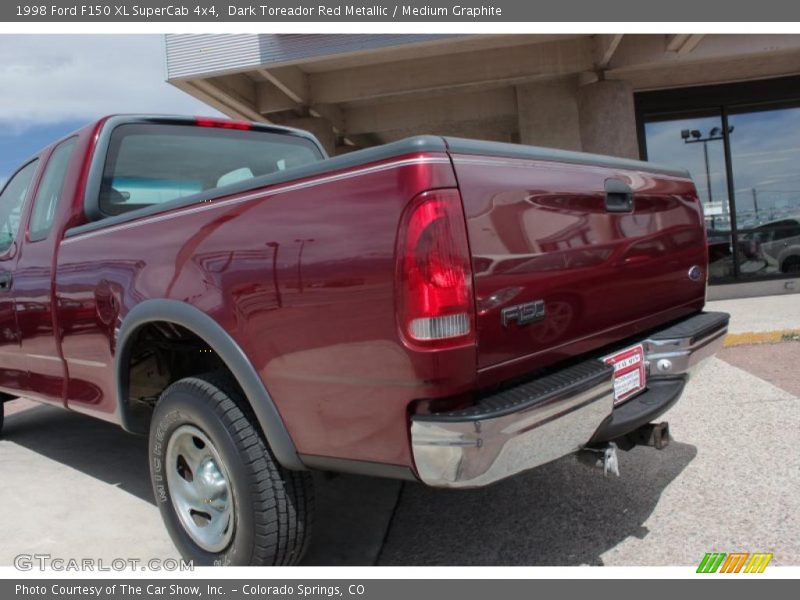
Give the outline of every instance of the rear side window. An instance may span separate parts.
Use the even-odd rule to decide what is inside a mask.
[[[34,160],[26,165],[15,174],[7,184],[0,194],[0,254],[6,253],[13,244],[18,234],[24,202],[29,188],[37,167],[38,160]]]
[[[773,228],[775,241],[796,237],[800,235],[800,226],[798,226],[798,222],[794,220],[786,220],[774,224]]]
[[[768,243],[800,236],[800,222],[793,219],[771,222],[756,228],[752,234],[753,239],[762,243]]]
[[[37,241],[46,238],[52,225],[69,163],[78,138],[72,138],[63,142],[54,150],[49,159],[35,198],[29,229],[29,241]]]
[[[150,124],[127,124],[118,126],[112,133],[101,183],[99,205],[101,212],[106,215],[116,215],[141,208],[216,189],[267,174],[319,161],[322,157],[317,147],[310,140],[297,136],[254,130],[230,129],[184,125]]]

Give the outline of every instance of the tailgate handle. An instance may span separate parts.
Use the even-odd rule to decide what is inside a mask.
[[[607,179],[605,182],[605,207],[608,212],[632,212],[634,205],[634,197],[633,192],[629,185],[618,179]]]

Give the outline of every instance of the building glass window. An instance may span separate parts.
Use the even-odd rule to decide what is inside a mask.
[[[735,180],[736,212],[740,273],[742,277],[750,277],[800,274],[800,171],[797,167],[800,156],[800,107],[767,110],[744,110],[730,113],[729,122],[734,129],[730,139],[732,168]]]
[[[642,159],[688,169],[695,183],[704,208],[709,247],[710,283],[719,283],[796,276],[800,273],[800,171],[796,167],[800,154],[800,78],[785,78],[765,81],[640,93],[635,97]]]
[[[678,165],[689,170],[703,205],[709,246],[709,274],[712,281],[732,277],[734,273],[734,261],[731,248],[731,224],[727,174],[725,164],[721,118],[718,114],[685,118],[652,121],[645,124],[645,130],[648,160],[668,165]]]

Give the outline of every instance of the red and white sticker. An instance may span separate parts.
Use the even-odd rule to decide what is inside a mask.
[[[614,403],[618,404],[630,398],[644,389],[646,385],[645,359],[643,346],[639,344],[608,356],[603,359],[605,363],[614,366]]]

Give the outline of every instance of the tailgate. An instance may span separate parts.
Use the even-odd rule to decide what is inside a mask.
[[[479,370],[505,363],[523,372],[599,348],[699,310],[704,304],[706,272],[706,246],[702,213],[693,184],[684,173],[661,170],[646,163],[502,144],[484,144],[481,152],[459,152],[459,140],[448,140],[464,204],[473,261],[478,330]]]

